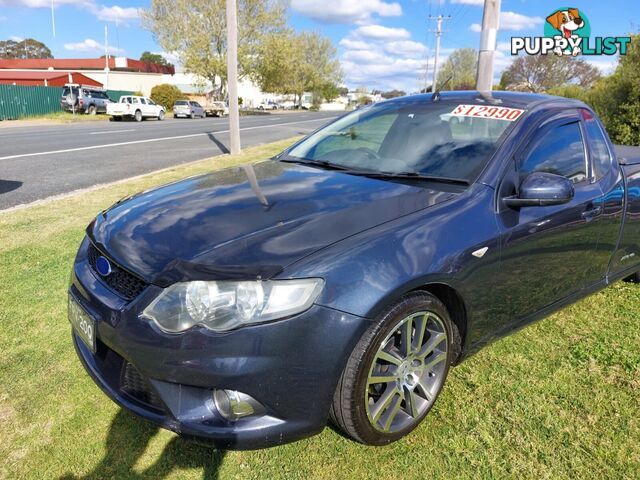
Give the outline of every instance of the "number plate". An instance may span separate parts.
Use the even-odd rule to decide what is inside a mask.
[[[90,349],[94,354],[96,349],[95,335],[96,329],[96,322],[78,303],[70,294],[68,300],[68,316],[74,330],[78,336]]]

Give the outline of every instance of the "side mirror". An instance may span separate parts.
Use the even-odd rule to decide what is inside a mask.
[[[574,197],[574,190],[572,182],[565,177],[555,174],[540,172],[534,172],[529,175],[521,182],[518,195],[509,197],[503,198],[503,202],[510,207],[537,206],[560,205],[568,202]]]

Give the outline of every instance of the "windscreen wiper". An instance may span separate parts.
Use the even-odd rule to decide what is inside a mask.
[[[409,180],[428,181],[464,185],[471,185],[470,181],[466,179],[449,177],[424,175],[418,172],[389,172],[360,169],[355,169],[345,166],[321,160],[313,160],[297,157],[282,157],[277,159],[283,162],[300,164],[313,166],[340,171],[343,173],[382,179],[396,179]]]
[[[389,179],[419,180],[424,181],[429,181],[462,185],[471,185],[470,181],[466,179],[450,177],[436,176],[425,175],[418,172],[382,172],[362,171],[357,170],[346,172],[353,174],[367,176],[372,178]]]
[[[350,171],[352,170],[348,167],[332,163],[327,161],[321,160],[314,160],[298,157],[285,156],[276,159],[279,161],[287,163],[292,163],[305,165],[314,166],[327,169],[352,172]]]

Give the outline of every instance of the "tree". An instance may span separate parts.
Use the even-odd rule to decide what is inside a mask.
[[[169,63],[161,54],[152,53],[148,51],[144,51],[140,57],[140,61],[157,64],[163,66],[173,67],[173,64]]]
[[[507,90],[540,93],[552,89],[572,84],[576,84],[585,89],[590,89],[601,76],[598,68],[588,63],[584,60],[566,56],[550,55],[526,55],[518,58],[503,72],[500,83],[501,87]]]
[[[401,90],[394,89],[389,91],[383,92],[381,92],[381,96],[386,99],[389,99],[404,96],[406,95],[406,92]],[[375,90],[373,93],[376,94]]]
[[[438,77],[438,82],[439,86],[447,90],[471,90],[475,89],[477,69],[478,54],[476,50],[472,48],[464,48],[453,51],[440,70]],[[444,82],[450,79],[446,86]]]
[[[155,39],[165,51],[176,52],[186,71],[200,76],[216,85],[218,78],[221,82],[220,91],[226,92],[226,0],[152,0],[150,9],[142,12],[143,26],[152,32]],[[238,0],[238,52],[239,74],[241,78],[255,72],[256,64],[262,43],[267,36],[282,30],[284,26],[285,5],[277,0]]]
[[[13,40],[0,41],[0,58],[9,59],[32,59],[53,58],[51,51],[45,44],[34,39],[30,38],[18,42]]]
[[[183,94],[179,88],[170,84],[161,84],[152,88],[150,98],[158,104],[164,106],[168,111],[172,108],[176,101],[184,98]]]
[[[294,94],[296,98],[296,103],[305,91],[316,92],[319,96],[335,98],[337,91],[335,85],[340,82],[342,75],[339,62],[336,58],[336,50],[330,40],[317,33],[310,33],[306,32],[297,34],[291,30],[287,30],[267,36],[262,44],[260,52],[256,59],[256,70],[253,76],[263,91],[285,94]]]

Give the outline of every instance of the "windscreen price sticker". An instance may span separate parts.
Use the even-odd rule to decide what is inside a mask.
[[[491,118],[496,119],[510,121],[514,121],[520,117],[525,110],[512,108],[478,105],[458,105],[451,113],[451,115],[461,117]]]

